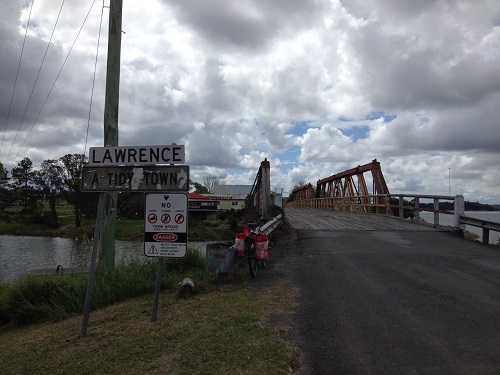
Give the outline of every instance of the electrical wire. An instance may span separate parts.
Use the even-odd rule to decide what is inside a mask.
[[[63,0],[60,9],[55,23],[50,37],[43,57],[34,83],[29,97],[21,119],[20,123],[12,144],[6,159],[8,160],[9,157],[16,140],[19,133],[26,114],[31,100],[37,83],[49,48],[56,28],[60,17],[65,0]]]
[[[7,129],[9,119],[16,87],[22,59],[24,51],[25,44],[30,23],[33,5],[34,4],[34,0],[33,0],[31,4],[28,20],[26,28],[22,46],[21,53],[18,65],[14,84],[13,91],[11,97],[6,120],[4,132],[2,137],[2,141],[0,147],[0,153],[2,151],[5,136]]]
[[[85,158],[87,148],[89,132],[91,115],[93,101],[93,97],[95,84],[96,73],[98,58],[98,54],[99,50],[101,33],[103,16],[104,12],[104,0],[103,1],[103,2],[101,14],[101,18],[98,36],[97,46],[96,53],[94,68],[93,78],[92,85],[90,101],[88,119],[86,134],[84,150],[83,155],[83,161]]]
[[[48,94],[44,101],[42,106],[35,119],[30,129],[21,146],[16,155],[17,158],[19,154],[24,146],[24,145],[35,125],[49,98],[66,63],[68,59],[85,24],[94,5],[96,0],[94,0],[91,5],[83,22],[64,61],[56,77]]]

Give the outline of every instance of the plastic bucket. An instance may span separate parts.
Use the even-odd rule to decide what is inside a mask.
[[[257,260],[267,260],[268,258],[268,239],[267,235],[263,232],[259,232],[255,238],[255,255]]]
[[[242,232],[236,234],[235,244],[234,246],[236,250],[236,254],[238,257],[242,257],[244,256],[245,238],[245,234]]]
[[[208,272],[223,273],[228,273],[232,268],[235,262],[235,248],[230,244],[215,243],[211,244],[206,244],[206,267]]]

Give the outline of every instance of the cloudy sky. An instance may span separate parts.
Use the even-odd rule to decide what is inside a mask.
[[[192,179],[202,182],[204,175],[216,175],[228,184],[252,184],[261,161],[267,158],[271,163],[271,186],[286,193],[298,182],[311,182],[378,159],[391,193],[434,194],[464,194],[466,200],[500,204],[500,2],[496,0],[226,0],[140,1],[124,0],[119,125],[119,145],[141,145],[184,144]],[[44,0],[25,0],[0,0],[0,119],[1,139],[0,160],[9,170],[27,155],[37,168],[43,160],[58,158],[68,153],[82,153],[90,147],[103,146],[103,121],[109,0],[87,0],[65,0]],[[92,107],[89,114],[101,14],[103,18]]]

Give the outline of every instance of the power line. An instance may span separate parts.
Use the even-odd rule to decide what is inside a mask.
[[[93,96],[95,84],[96,71],[97,67],[98,55],[100,43],[100,38],[101,34],[102,24],[104,9],[104,0],[103,1],[103,3],[101,13],[101,17],[99,30],[98,37],[96,53],[94,68],[93,78],[89,109],[88,120],[86,134],[84,150],[83,155],[85,159],[85,156],[87,147],[89,131],[91,114],[93,101]]]
[[[4,132],[2,137],[2,141],[0,147],[0,153],[4,145],[3,144],[4,140],[7,129],[8,122],[10,117],[10,114],[14,96],[21,64],[23,54],[29,26],[31,18],[32,8],[33,8],[34,0],[33,0],[31,4],[28,20],[26,28],[22,46],[21,53],[18,65],[13,89],[7,115]]]
[[[85,24],[92,9],[94,5],[96,0],[94,0],[91,5],[81,26],[63,63],[54,81],[48,94],[44,101],[42,106],[35,119],[30,129],[21,146],[16,155],[16,157],[18,156],[24,146],[24,145],[35,125],[53,90],[62,71],[68,59]]]
[[[46,47],[45,52],[43,57],[34,83],[29,97],[21,119],[20,123],[12,144],[6,159],[7,161],[9,157],[18,135],[20,130],[26,114],[32,97],[37,83],[46,57],[52,39],[60,17],[65,0],[63,0],[52,32]]]

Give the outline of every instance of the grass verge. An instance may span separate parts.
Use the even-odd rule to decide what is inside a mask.
[[[175,290],[164,290],[161,295],[157,322],[150,322],[153,296],[149,294],[91,312],[87,338],[80,337],[82,317],[77,316],[58,322],[21,327],[4,332],[0,336],[0,366],[3,374],[111,374],[164,374],[281,374],[290,373],[289,363],[294,354],[294,349],[279,337],[284,327],[269,326],[268,321],[271,314],[289,314],[293,305],[294,293],[281,281],[262,288],[254,288],[246,270],[236,270],[229,284],[220,285],[213,281],[206,284],[204,291],[187,300],[180,299]]]

